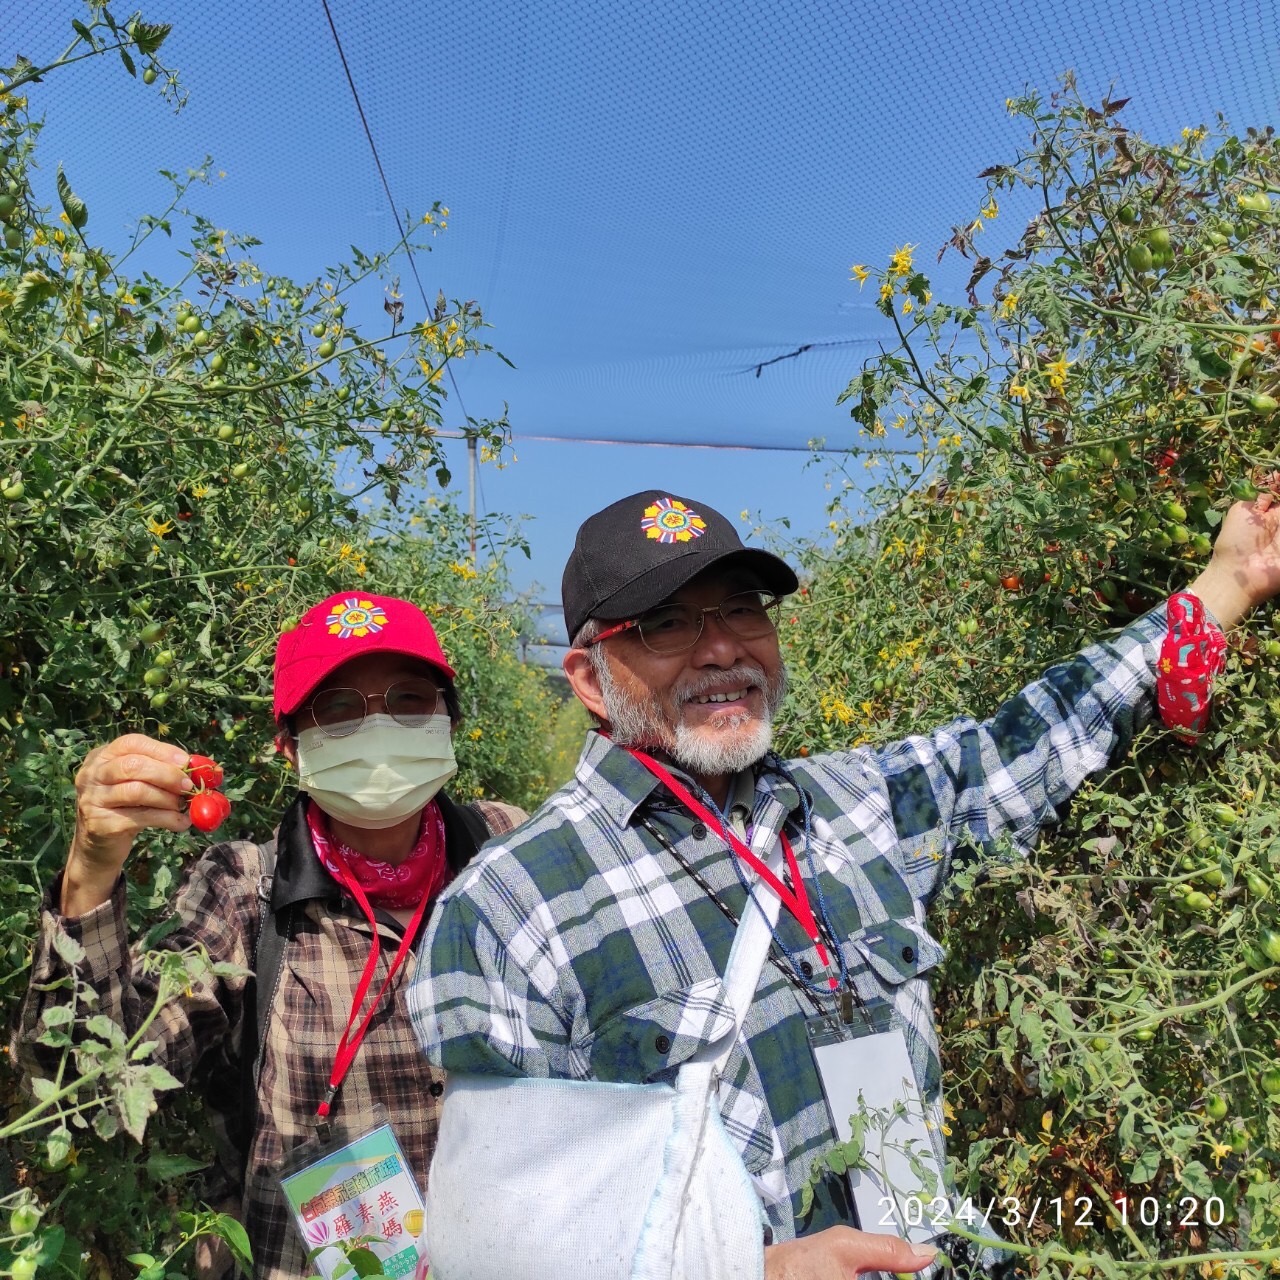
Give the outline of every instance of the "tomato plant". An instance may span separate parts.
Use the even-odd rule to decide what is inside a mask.
[[[1122,103],[1085,104],[1069,82],[1051,102],[1031,93],[1011,105],[1030,135],[1018,154],[986,171],[980,218],[961,219],[945,250],[964,257],[970,281],[960,297],[943,297],[906,245],[867,281],[886,324],[885,352],[857,370],[844,395],[857,434],[832,478],[831,542],[808,553],[809,596],[785,639],[792,686],[780,723],[780,747],[825,750],[897,740],[954,716],[984,716],[1052,662],[1132,621],[1199,572],[1229,504],[1275,490],[1280,467],[1271,402],[1280,397],[1274,280],[1280,275],[1280,232],[1266,191],[1280,189],[1280,149],[1271,130],[1189,129],[1172,145],[1149,142],[1122,123]],[[1096,1208],[1091,1229],[1011,1229],[1033,1274],[1056,1276],[1157,1274],[1185,1254],[1202,1277],[1260,1277],[1280,1239],[1280,1112],[1271,1093],[1280,1034],[1280,764],[1274,740],[1280,709],[1280,610],[1266,609],[1231,636],[1210,731],[1190,748],[1147,719],[1111,772],[1088,781],[1028,858],[998,847],[965,847],[931,919],[949,948],[937,992],[951,1156],[962,1195],[1028,1205],[1087,1196]],[[1223,1203],[1222,1221],[1179,1232],[1166,1221],[1136,1241],[1116,1215],[1096,1211],[1117,1198]],[[998,245],[1005,210],[1026,199],[1035,216]]]
[[[133,273],[133,258],[98,240],[91,193],[47,163],[56,204],[44,205],[32,181],[41,152],[41,121],[61,108],[60,86],[90,46],[129,68],[156,67],[156,91],[180,106],[181,81],[161,60],[166,29],[92,5],[64,59],[0,68],[0,222],[20,236],[22,253],[0,252],[0,575],[0,1006],[8,1022],[26,986],[43,893],[60,870],[75,822],[73,776],[90,748],[129,729],[144,732],[225,765],[225,797],[209,775],[197,807],[221,812],[218,838],[269,835],[296,783],[272,748],[270,686],[274,640],[287,621],[338,589],[404,595],[424,606],[460,675],[455,797],[493,796],[532,807],[547,791],[545,746],[558,713],[544,675],[519,660],[518,641],[532,626],[510,591],[502,560],[524,544],[519,528],[497,517],[479,522],[477,557],[436,439],[447,362],[486,358],[484,317],[477,303],[444,301],[385,333],[335,327],[349,301],[367,297],[379,306],[407,245],[389,243],[299,282],[275,275],[254,256],[255,242],[191,212],[208,177],[200,168],[175,181],[170,203],[136,219],[141,243],[162,228],[189,247],[172,279]],[[67,1058],[62,1078],[90,1080],[83,1094],[37,1099],[22,1094],[9,1056],[0,1058],[0,1212],[12,1212],[10,1177],[47,1207],[36,1233],[40,1274],[138,1275],[129,1257],[146,1255],[159,1274],[186,1274],[188,1255],[166,1262],[203,1233],[235,1239],[235,1225],[200,1207],[203,1190],[190,1175],[211,1163],[213,1146],[195,1097],[175,1089],[142,1042],[129,1047],[84,1004],[73,1025],[48,1025],[42,1044]],[[211,840],[198,832],[142,836],[127,866],[129,931],[159,939],[179,876]],[[166,999],[199,978],[197,961],[161,951],[153,962],[173,969]],[[486,451],[501,453],[506,423],[477,421],[472,428]],[[335,347],[321,371],[310,329],[318,324]],[[14,1267],[0,1236],[0,1271]]]

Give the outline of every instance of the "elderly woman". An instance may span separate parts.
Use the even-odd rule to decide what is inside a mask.
[[[299,789],[271,840],[215,842],[191,868],[173,906],[180,924],[161,944],[178,952],[198,946],[230,969],[167,1003],[148,1034],[160,1043],[154,1056],[178,1081],[201,1086],[227,1143],[259,1278],[282,1280],[318,1268],[327,1274],[346,1274],[343,1240],[374,1236],[390,1275],[412,1269],[421,1199],[437,1132],[442,1081],[419,1051],[403,1002],[415,968],[414,947],[438,895],[490,836],[508,832],[526,815],[496,802],[453,803],[441,789],[456,771],[450,734],[459,716],[454,674],[423,611],[405,600],[347,591],[314,605],[277,643],[273,700],[280,748],[298,771]],[[69,971],[52,942],[61,931],[84,946],[78,974],[98,992],[101,1010],[132,1032],[155,1003],[156,985],[128,948],[124,866],[138,836],[150,829],[186,832],[192,782],[187,751],[141,735],[130,733],[90,752],[77,776],[77,825],[65,868],[49,889],[18,1046],[33,1075],[58,1066],[36,1043],[44,1010],[69,998],[67,985],[53,985]],[[372,1151],[386,1177],[350,1202],[320,1206],[308,1187],[343,1183],[344,1160],[366,1161]],[[307,1265],[309,1250],[337,1244]]]

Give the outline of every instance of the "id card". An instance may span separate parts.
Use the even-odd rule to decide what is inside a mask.
[[[420,1259],[420,1238],[423,1222],[423,1199],[390,1124],[379,1113],[372,1128],[358,1133],[343,1132],[335,1125],[335,1137],[327,1142],[308,1142],[291,1153],[281,1167],[279,1182],[306,1250],[310,1269],[323,1280],[353,1280],[371,1268],[357,1266],[351,1255],[362,1248],[378,1258],[383,1274],[389,1277],[424,1275],[427,1268],[425,1256]]]
[[[911,1066],[903,1029],[893,1019],[891,1007],[883,1005],[856,1011],[853,1025],[843,1024],[836,1018],[813,1018],[808,1021],[810,1045],[838,1140],[848,1143],[854,1132],[852,1117],[861,1116],[862,1153],[867,1167],[849,1170],[847,1174],[862,1230],[897,1235],[915,1243],[929,1242],[945,1230],[953,1212],[925,1117],[927,1113]]]

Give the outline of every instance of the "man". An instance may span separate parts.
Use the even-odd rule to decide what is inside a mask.
[[[346,591],[314,605],[277,644],[273,697],[279,748],[300,773],[299,790],[269,843],[232,840],[210,846],[189,872],[174,907],[180,925],[160,945],[178,951],[202,946],[213,962],[237,967],[164,1006],[148,1035],[161,1043],[153,1058],[181,1082],[205,1085],[220,1124],[238,1135],[232,1175],[244,1175],[243,1209],[258,1278],[283,1280],[311,1270],[276,1179],[280,1161],[317,1134],[320,1121],[368,1130],[380,1104],[420,1187],[424,1186],[437,1130],[442,1082],[417,1050],[402,999],[414,967],[413,942],[440,892],[490,835],[509,832],[525,814],[496,803],[455,804],[439,790],[456,771],[450,735],[459,715],[453,672],[424,613],[407,600]],[[150,829],[186,832],[191,787],[186,750],[130,733],[90,752],[76,777],[77,823],[66,866],[49,890],[17,1045],[30,1072],[45,1075],[59,1065],[37,1046],[42,1013],[68,998],[67,986],[48,987],[69,972],[53,944],[59,931],[73,937],[86,951],[78,974],[99,994],[99,1009],[133,1033],[156,1001],[156,983],[127,948],[125,863],[138,837]],[[257,968],[270,1003],[261,1003],[244,970]],[[417,1234],[417,1223],[395,1222],[401,1243]],[[278,938],[271,974],[265,973],[267,937]],[[347,1024],[356,1014],[371,1019],[363,1036]],[[358,1232],[380,1231],[387,1213]],[[367,974],[368,999],[356,998]]]
[[[415,1026],[431,1063],[447,1072],[640,1083],[670,1081],[676,1068],[705,1049],[705,1028],[727,1025],[708,1011],[758,870],[740,853],[745,837],[756,851],[786,846],[792,877],[782,885],[773,949],[718,1087],[719,1113],[760,1194],[765,1217],[763,1270],[771,1280],[832,1279],[870,1270],[918,1271],[930,1256],[891,1236],[859,1233],[837,1179],[822,1183],[807,1213],[800,1199],[813,1162],[836,1142],[817,1055],[806,1039],[816,1008],[850,1027],[886,1013],[903,1035],[918,1090],[940,1131],[940,1069],[927,972],[944,953],[923,926],[924,911],[946,877],[955,842],[965,833],[987,846],[1004,837],[1024,852],[1087,776],[1103,767],[1150,709],[1165,616],[1162,608],[1044,675],[981,724],[966,719],[902,742],[786,762],[770,754],[771,723],[785,688],[773,602],[797,588],[796,575],[780,558],[742,546],[729,522],[702,503],[649,491],[617,502],[584,522],[563,579],[563,602],[571,645],[563,666],[575,694],[601,726],[588,737],[573,781],[454,883],[424,939],[426,962],[410,999]],[[1212,560],[1191,589],[1225,628],[1280,587],[1280,514],[1263,501],[1228,512]],[[511,1159],[537,1161],[512,1134]]]

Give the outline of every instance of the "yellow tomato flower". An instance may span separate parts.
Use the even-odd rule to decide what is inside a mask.
[[[868,268],[862,264],[856,263],[851,266],[851,280],[856,279],[860,287],[864,285],[870,273]]]
[[[982,209],[981,216],[991,221],[998,216],[998,205],[993,195]]]
[[[1021,400],[1025,400],[1029,398],[1029,390],[1026,385],[1018,382],[1013,382],[1009,388],[1009,393],[1011,397]]]
[[[889,268],[890,274],[900,277],[904,277],[910,274],[913,264],[913,251],[916,246],[908,244],[899,248],[892,254]]]
[[[151,534],[156,537],[162,537],[173,529],[174,525],[172,521],[166,521],[162,522],[153,517],[149,517],[146,523],[146,527]]]

